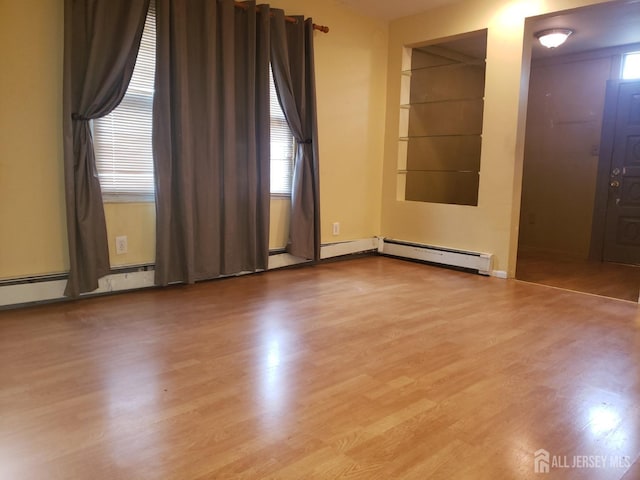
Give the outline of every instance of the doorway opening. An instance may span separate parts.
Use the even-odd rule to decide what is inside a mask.
[[[533,45],[525,142],[519,241],[516,279],[637,302],[640,296],[640,90],[625,88],[627,103],[620,104],[620,85],[632,83],[621,79],[624,54],[640,51],[640,4],[609,4],[582,8],[554,15],[527,19],[528,30],[534,32],[552,28],[570,28],[575,31],[565,45],[551,50]],[[638,105],[638,126],[622,124],[620,119],[634,112],[634,98]],[[626,145],[625,152],[613,155],[621,149],[614,143]],[[610,256],[612,247],[621,255]]]

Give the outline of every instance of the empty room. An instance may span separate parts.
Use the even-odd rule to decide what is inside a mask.
[[[273,0],[267,4],[225,0],[0,0],[0,479],[592,479],[637,480],[640,476],[640,6],[637,1],[559,0]]]

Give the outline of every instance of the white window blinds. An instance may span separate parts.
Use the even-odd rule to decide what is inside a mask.
[[[278,101],[272,73],[270,68],[269,78],[270,82],[270,111],[271,121],[270,125],[271,131],[271,140],[270,144],[271,154],[270,172],[271,180],[271,194],[276,195],[290,195],[291,191],[294,149],[294,139],[290,130],[283,112]]]
[[[93,121],[94,145],[97,169],[104,198],[110,201],[137,201],[154,200],[154,178],[152,148],[152,114],[154,87],[156,34],[155,2],[152,1],[146,21],[139,51],[131,82],[121,104],[108,115]],[[278,102],[272,75],[270,71],[271,151],[271,193],[275,195],[290,195],[293,167],[294,139]]]
[[[156,32],[155,17],[155,2],[152,1],[146,20],[140,47],[132,78],[127,91],[120,105],[107,116],[94,120],[94,145],[97,167],[103,195],[107,199],[117,197],[133,197],[140,200],[153,200],[154,184],[152,146],[152,110],[154,89]]]

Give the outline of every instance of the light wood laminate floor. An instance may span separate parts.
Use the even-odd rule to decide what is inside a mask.
[[[611,263],[568,258],[562,255],[537,252],[521,248],[518,253],[516,277],[521,280],[549,286],[625,300],[635,302],[639,302],[640,292],[640,266]]]
[[[637,305],[542,287],[517,281],[495,279],[382,257],[372,257],[177,287],[137,292],[53,305],[0,312],[0,479],[322,479],[345,478],[378,479],[639,479],[640,472],[640,311]],[[545,448],[552,456],[605,456],[606,468],[551,468],[550,475],[534,474],[534,451]]]

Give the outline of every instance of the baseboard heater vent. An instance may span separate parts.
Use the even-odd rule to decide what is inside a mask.
[[[464,251],[451,249],[384,238],[380,240],[378,253],[385,255],[422,261],[435,264],[465,269],[471,271],[484,275],[491,275],[493,254]]]

